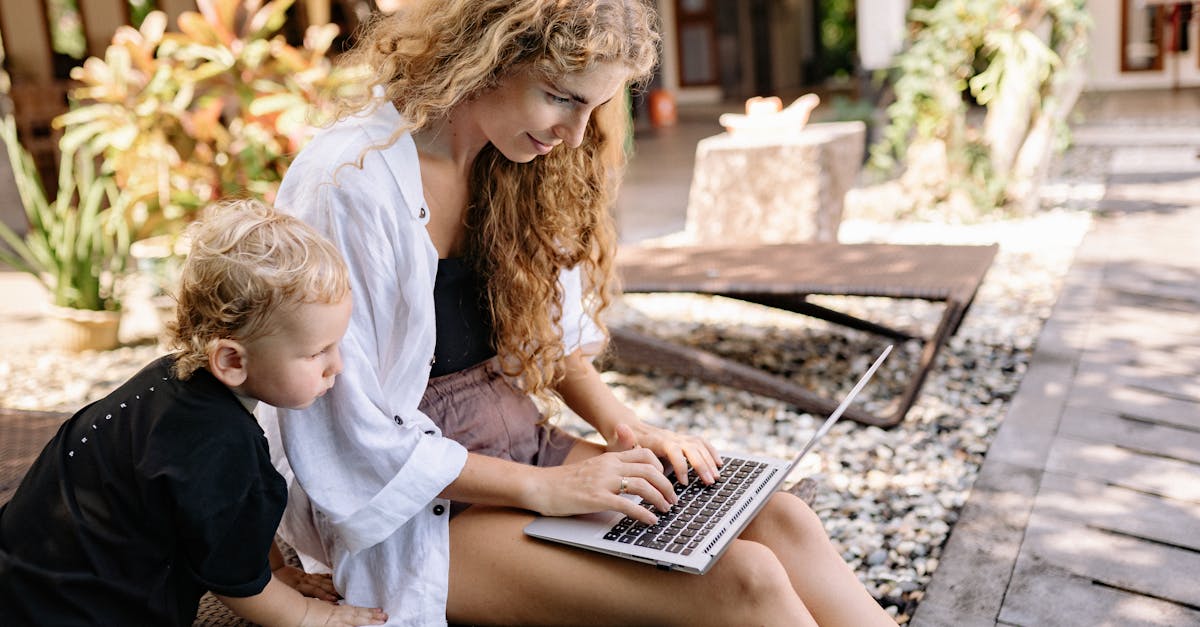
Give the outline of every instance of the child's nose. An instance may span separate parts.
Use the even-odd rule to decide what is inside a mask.
[[[340,350],[334,348],[332,352],[332,358],[326,369],[325,376],[330,377],[338,375],[343,371],[343,361],[340,354]]]

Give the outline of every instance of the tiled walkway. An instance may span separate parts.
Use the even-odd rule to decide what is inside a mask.
[[[919,627],[977,625],[1200,625],[1200,262],[1200,124],[1200,101],[1192,91],[1120,97],[1092,109],[1093,119],[1077,130],[1077,140],[1110,147],[1106,194],[1093,227],[1081,247],[1051,317],[1042,331],[1030,368],[991,447],[964,511],[953,531],[913,624]]]

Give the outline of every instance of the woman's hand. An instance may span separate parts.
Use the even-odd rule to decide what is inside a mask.
[[[704,438],[674,432],[642,423],[637,422],[630,424],[622,423],[617,426],[614,436],[609,445],[609,450],[622,450],[629,447],[631,440],[635,445],[648,449],[658,457],[666,460],[671,466],[680,482],[686,484],[689,464],[705,484],[712,484],[717,480],[722,460],[715,448]]]
[[[617,511],[651,525],[658,520],[646,507],[621,495],[628,494],[638,495],[660,511],[664,511],[677,501],[670,482],[664,474],[662,464],[649,449],[634,447],[627,450],[607,452],[580,462],[542,469],[542,477],[535,496],[535,510],[546,515],[562,516],[610,510]]]
[[[306,596],[331,602],[335,602],[341,598],[334,586],[330,574],[311,574],[295,567],[284,565],[274,570],[273,574],[284,583]]]
[[[365,608],[349,605],[339,605],[315,599],[305,599],[306,604],[304,617],[299,624],[303,627],[354,627],[362,625],[375,625],[385,623],[388,619],[387,614],[381,608]]]

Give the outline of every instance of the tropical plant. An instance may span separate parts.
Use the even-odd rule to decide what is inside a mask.
[[[19,142],[15,121],[10,113],[0,119],[0,138],[5,144],[17,187],[30,225],[23,237],[0,221],[0,236],[9,248],[0,247],[0,260],[37,278],[48,291],[54,305],[67,308],[116,312],[120,307],[118,287],[127,270],[129,257],[130,233],[113,176],[97,172],[95,156],[83,147],[62,151],[56,195],[49,197],[32,158]]]
[[[911,151],[937,144],[947,171],[939,175],[925,175],[924,179],[948,182],[945,192],[966,191],[978,209],[1006,205],[1029,211],[1036,200],[1036,187],[1054,147],[1065,145],[1065,121],[1083,86],[1083,65],[1090,23],[1084,0],[946,0],[918,3],[908,16],[914,28],[909,47],[898,56],[892,73],[895,100],[888,108],[889,125],[871,151],[873,167],[889,172],[910,161]],[[980,123],[970,113],[977,104],[986,111]]]
[[[178,32],[167,32],[167,16],[158,10],[147,14],[137,29],[127,25],[118,29],[103,58],[89,58],[70,75],[82,85],[71,93],[78,105],[55,122],[65,128],[62,144],[64,151],[84,146],[104,156],[106,169],[115,176],[134,219],[142,225],[135,237],[178,232],[198,208],[230,195],[249,195],[272,201],[280,180],[314,120],[314,107],[328,92],[349,84],[348,74],[334,69],[326,54],[338,30],[335,24],[308,27],[302,48],[291,46],[279,32],[295,0],[196,0],[198,12],[185,12],[177,18]]]

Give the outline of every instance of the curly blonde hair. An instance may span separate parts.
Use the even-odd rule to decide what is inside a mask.
[[[197,369],[207,364],[210,352],[220,338],[249,342],[270,333],[276,314],[305,303],[337,303],[350,291],[348,271],[342,257],[333,244],[297,218],[281,213],[257,200],[235,200],[216,204],[207,209],[201,220],[189,225],[190,250],[184,263],[177,295],[176,318],[167,325],[167,337],[170,348],[176,350],[175,375],[186,380]]]
[[[611,302],[616,290],[612,265],[617,237],[610,213],[629,129],[625,98],[621,95],[594,111],[579,148],[561,147],[528,163],[513,163],[488,144],[473,162],[467,222],[468,254],[487,281],[487,296],[494,327],[493,341],[507,374],[517,379],[525,390],[546,400],[561,377],[563,360],[559,271],[579,265],[583,270],[586,312],[602,330],[600,314]],[[448,114],[458,104],[494,88],[512,72],[524,70],[549,78],[579,72],[601,63],[619,63],[629,68],[632,84],[646,80],[657,62],[660,41],[655,15],[644,0],[417,0],[408,2],[395,15],[375,17],[358,35],[356,45],[342,61],[371,72],[370,86],[383,89],[384,97],[394,103],[406,124],[393,138],[422,128]],[[372,105],[364,94],[339,103],[339,118]]]

